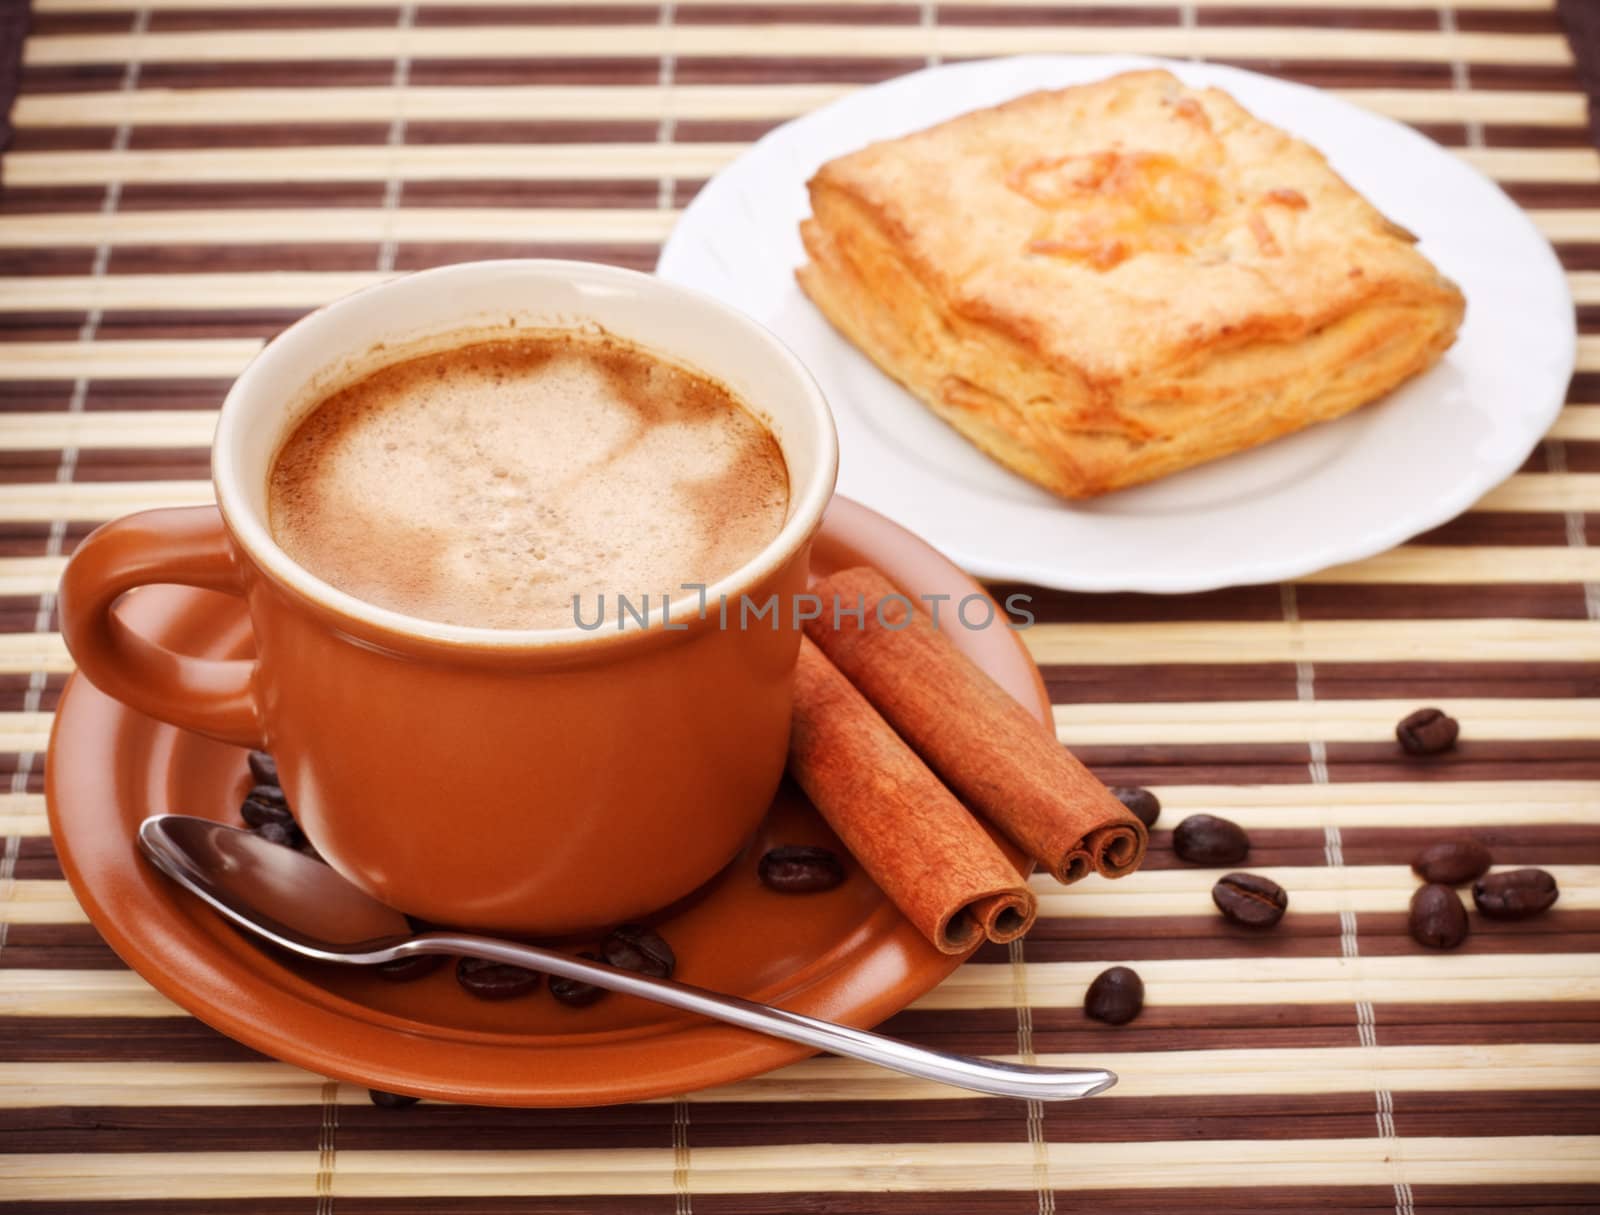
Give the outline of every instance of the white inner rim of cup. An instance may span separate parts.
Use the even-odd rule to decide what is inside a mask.
[[[756,556],[706,589],[707,600],[732,599],[785,563],[817,526],[832,494],[837,468],[837,439],[831,414],[818,386],[798,359],[763,326],[709,296],[632,271],[582,262],[532,259],[466,263],[416,273],[358,292],[308,315],[274,339],[237,379],[224,402],[214,443],[212,468],[219,507],[238,542],[269,576],[340,614],[399,635],[476,647],[539,648],[616,639],[618,629],[585,630],[576,627],[517,630],[443,624],[376,606],[335,587],[294,562],[274,541],[267,522],[267,489],[272,461],[293,427],[328,394],[377,368],[429,348],[449,348],[448,337],[492,336],[513,329],[568,329],[591,325],[722,381],[764,421],[779,443],[790,477],[790,505],[783,529]],[[663,613],[653,597],[643,627],[629,619],[624,633],[657,625]],[[697,592],[673,599],[673,620],[698,603]]]

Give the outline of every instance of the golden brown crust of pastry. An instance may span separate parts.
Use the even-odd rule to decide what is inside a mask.
[[[1349,412],[1431,365],[1453,341],[1465,306],[1461,293],[1413,248],[1413,237],[1387,220],[1335,174],[1314,148],[1256,119],[1218,89],[1190,90],[1165,71],[1140,71],[1084,86],[1036,93],[828,162],[809,183],[813,215],[801,228],[810,262],[798,272],[802,287],[837,328],[983,450],[1059,495],[1082,498],[1156,477]]]

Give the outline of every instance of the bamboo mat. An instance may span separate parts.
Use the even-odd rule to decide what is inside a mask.
[[[0,200],[0,780],[0,1202],[36,1212],[747,1212],[1358,1211],[1600,1211],[1600,415],[1600,162],[1586,132],[1583,86],[1550,0],[1123,0],[927,4],[880,0],[634,2],[287,0],[268,6],[209,0],[35,0]],[[1326,87],[1416,126],[1502,182],[1558,246],[1581,310],[1580,368],[1558,426],[1521,471],[1455,522],[1383,556],[1295,583],[1176,598],[1037,593],[1041,625],[1026,635],[1053,691],[1059,732],[1106,780],[1157,788],[1168,827],[1192,809],[1223,812],[1255,833],[1254,864],[1292,891],[1293,916],[1267,937],[1231,932],[1209,907],[1210,873],[1178,868],[1160,831],[1146,872],[1119,884],[1037,885],[1044,916],[1024,944],[987,951],[886,1028],[918,1041],[968,1052],[1109,1064],[1124,1080],[1104,1099],[1049,1108],[973,1098],[829,1058],[676,1100],[583,1112],[371,1107],[365,1092],[261,1058],[188,1018],[121,965],[82,918],[50,848],[41,798],[42,749],[69,662],[55,629],[52,592],[65,554],[94,523],[140,507],[206,500],[206,443],[227,382],[265,339],[308,308],[397,271],[480,257],[560,254],[649,269],[677,211],[711,173],[769,127],[863,84],[945,60],[1029,51],[1117,51],[1214,58]],[[1482,925],[1459,952],[1424,955],[1404,933],[1409,858],[1421,840],[1466,826],[1490,843],[1499,862],[1549,867],[1564,890],[1553,914],[1524,925]],[[1088,978],[1113,962],[1138,967],[1150,992],[1144,1017],[1118,1030],[1086,1022],[1079,1007]],[[1459,751],[1431,764],[1398,755],[1391,725],[1418,704],[1442,704],[1465,723]],[[22,14],[0,12],[0,44]]]

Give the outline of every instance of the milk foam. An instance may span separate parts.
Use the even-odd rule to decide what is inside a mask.
[[[570,627],[577,595],[590,618],[598,594],[694,599],[679,584],[713,583],[754,557],[781,529],[788,507],[788,475],[775,438],[722,386],[600,335],[548,334],[473,344],[391,365],[327,398],[297,427],[278,455],[269,482],[269,520],[274,536],[290,557],[320,578],[366,602],[442,623],[510,629]]]

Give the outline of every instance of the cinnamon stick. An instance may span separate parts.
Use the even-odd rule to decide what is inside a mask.
[[[901,911],[942,953],[961,954],[984,939],[991,927],[1002,941],[1022,935],[1036,916],[1036,902],[1025,882],[984,829],[815,645],[803,638],[795,678],[794,713],[789,756],[790,772],[852,854]]]
[[[985,816],[1064,884],[1096,872],[1113,879],[1133,871],[1143,859],[1149,837],[1144,826],[1033,716],[958,649],[944,630],[960,626],[954,605],[947,604],[942,630],[876,570],[860,566],[828,576],[812,588],[822,601],[822,616],[805,624],[807,634],[965,804]]]

